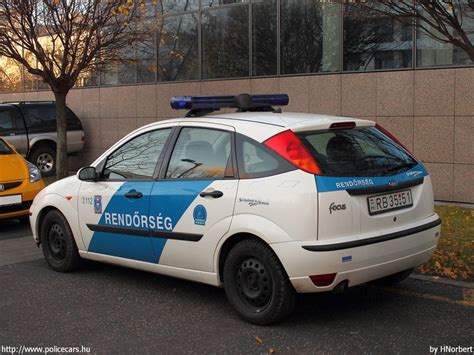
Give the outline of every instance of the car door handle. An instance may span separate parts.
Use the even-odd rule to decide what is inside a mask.
[[[140,192],[135,190],[130,190],[129,192],[125,193],[125,197],[127,198],[138,199],[142,197],[144,195]]]
[[[219,198],[223,196],[223,192],[221,191],[216,190],[212,191],[204,191],[200,193],[201,198],[202,197],[206,197]]]

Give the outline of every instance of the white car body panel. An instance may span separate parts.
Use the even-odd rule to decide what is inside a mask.
[[[35,240],[40,243],[38,218],[46,208],[55,208],[62,212],[69,223],[82,257],[107,262],[220,286],[219,261],[222,246],[228,239],[238,234],[254,235],[267,243],[274,251],[283,265],[293,285],[298,292],[317,292],[331,290],[340,282],[347,280],[351,286],[411,268],[428,260],[438,241],[440,225],[407,236],[357,247],[330,251],[310,251],[302,247],[320,246],[364,240],[428,224],[439,219],[433,211],[433,197],[430,177],[419,164],[424,176],[424,183],[410,188],[413,195],[413,207],[373,216],[368,215],[366,195],[352,196],[344,189],[327,188],[333,183],[298,169],[271,176],[251,179],[231,179],[187,182],[169,180],[118,182],[107,181],[83,182],[76,176],[59,181],[49,186],[37,196],[31,208],[31,223]],[[289,129],[296,132],[326,129],[334,122],[355,122],[358,127],[375,126],[371,121],[321,115],[294,113],[248,112],[242,113],[209,115],[204,117],[169,120],[150,124],[135,131],[120,140],[97,159],[92,165],[96,167],[125,142],[138,135],[155,129],[178,126],[206,127],[236,132],[260,142]],[[89,226],[123,227],[128,214],[133,222],[134,214],[151,216],[169,217],[172,228],[163,227],[159,232],[192,235],[200,239],[194,241],[148,236],[144,229],[139,231],[140,236],[124,237],[116,233],[91,230]],[[316,287],[308,276],[337,272],[333,284],[323,287]],[[119,195],[133,188],[139,189],[147,197],[140,202],[124,202]],[[219,199],[198,196],[200,191],[220,190],[225,194]],[[344,204],[346,208],[330,212],[331,203]],[[168,194],[175,196],[166,200],[159,200]],[[197,206],[204,206],[205,218],[201,218],[203,209]],[[350,255],[350,261],[341,260]],[[148,228],[142,223],[139,228]],[[109,239],[108,234],[115,236]]]

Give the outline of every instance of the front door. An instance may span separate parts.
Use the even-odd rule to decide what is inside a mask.
[[[0,108],[0,136],[3,136],[9,143],[13,145],[18,152],[23,155],[26,155],[28,150],[28,139],[26,133],[26,131],[22,117],[20,113],[17,108],[11,107],[6,108]]]
[[[88,252],[102,254],[129,259],[150,262],[156,260],[150,238],[150,229],[153,225],[149,217],[149,209],[151,192],[153,188],[156,168],[172,128],[164,128],[150,131],[137,135],[126,142],[108,156],[105,161],[101,170],[99,181],[95,182],[82,182],[79,193],[78,204],[79,218],[82,237]]]
[[[150,230],[157,263],[170,266],[188,269],[212,272],[215,247],[220,239],[229,229],[233,213],[238,184],[234,167],[233,148],[234,128],[224,125],[215,125],[188,122],[182,124],[174,147],[160,173],[160,178],[153,187],[150,205],[150,218],[156,219],[156,226]]]

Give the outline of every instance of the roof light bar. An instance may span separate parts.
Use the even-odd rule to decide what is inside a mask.
[[[261,94],[257,95],[243,94],[238,95],[214,96],[178,96],[172,97],[170,104],[173,109],[203,110],[214,111],[223,108],[236,108],[242,111],[246,111],[252,109],[264,107],[279,106],[286,106],[289,102],[289,98],[287,94]]]

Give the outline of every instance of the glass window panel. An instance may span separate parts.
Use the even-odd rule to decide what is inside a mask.
[[[415,160],[403,149],[392,140],[377,129],[373,127],[364,127],[366,128],[343,129],[339,130],[302,133],[297,134],[302,139],[324,174],[331,176],[385,176],[407,170],[418,164]]]
[[[100,78],[101,82],[101,85],[108,85],[129,84],[136,83],[136,78],[137,70],[136,59],[133,58],[134,50],[128,50],[129,54],[125,54],[125,49],[117,61],[112,61],[106,64],[101,70],[101,74]]]
[[[244,141],[242,145],[243,162],[243,166],[244,174],[248,174],[250,176],[275,171],[279,166],[279,161],[263,148],[263,146],[258,146],[247,141]]]
[[[374,10],[370,8],[376,6],[381,7],[377,4],[366,4],[348,4],[344,5],[344,70],[349,71],[355,71],[385,69],[408,68],[412,66],[412,24],[411,19],[408,20],[396,19],[387,14]]]
[[[101,69],[100,76],[100,84],[103,85],[117,85],[119,82],[119,75],[118,73],[120,64],[117,62],[109,62],[104,65]]]
[[[20,92],[22,89],[22,71],[21,66],[11,59],[6,57],[0,57],[0,92]]]
[[[104,178],[109,179],[149,179],[153,177],[154,171],[159,158],[171,130],[172,129],[163,129],[155,131],[148,132],[132,139],[124,144],[108,157],[103,172]]]
[[[249,2],[249,0],[201,0],[201,3],[202,7],[211,7],[223,5],[239,3]]]
[[[23,133],[21,127],[23,126],[22,119],[17,109],[0,109],[0,135],[5,135]]]
[[[207,11],[202,14],[202,79],[240,77],[249,77],[249,10],[248,6],[231,6],[233,7],[222,8],[217,10]]]
[[[231,134],[228,132],[210,129],[192,128],[183,128],[179,136],[173,151],[165,177],[175,179],[179,178],[188,179],[224,178],[226,175],[226,171],[231,163]]]
[[[158,20],[157,42],[158,44],[158,67],[157,69],[159,81],[190,80],[199,79],[198,40],[198,25],[197,14],[193,13],[174,17],[162,18]]]
[[[447,27],[455,39],[463,42],[461,36],[467,39],[468,44],[464,49],[452,43],[449,43],[453,41],[440,41],[447,38],[446,36],[438,32],[427,24],[423,24],[429,29],[429,33],[421,29],[417,28],[417,67],[421,67],[459,65],[469,65],[474,64],[474,3],[466,0],[459,2],[453,7],[446,3],[445,5],[448,12],[458,20],[460,27],[456,30],[452,27]]]
[[[277,0],[270,0],[252,4],[252,18],[253,23],[252,34],[252,66],[252,75],[256,76],[271,75],[277,75]]]
[[[157,2],[157,11],[158,15],[166,15],[178,12],[198,10],[199,8],[199,0],[161,0]]]
[[[29,73],[27,69],[24,67],[22,68],[23,72],[23,87],[24,91],[33,91],[37,90],[37,85],[38,77],[34,75]],[[29,52],[25,51],[24,52],[24,56],[28,63],[34,68],[38,68],[36,57]]]
[[[319,0],[281,0],[281,70],[282,74],[289,74],[319,72],[336,71],[340,69],[340,33],[341,27],[340,4],[334,3],[326,3]]]
[[[79,76],[78,80],[76,81],[76,85],[77,87],[98,86],[99,77],[97,69],[95,70],[89,70],[82,72]],[[40,81],[39,85],[41,89],[42,87],[42,83]]]

